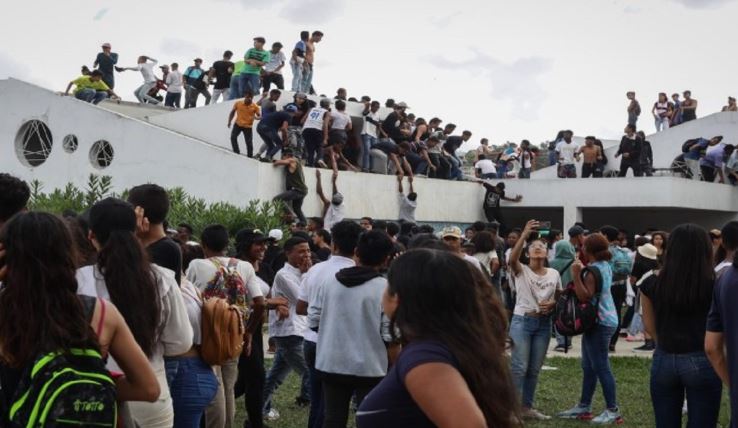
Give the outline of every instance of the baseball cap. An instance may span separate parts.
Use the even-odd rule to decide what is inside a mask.
[[[298,111],[298,107],[293,104],[289,104],[284,107],[284,111],[291,113],[294,113]]]
[[[446,227],[442,230],[441,237],[442,239],[448,237],[453,237],[457,239],[461,239],[462,237],[462,232],[460,228],[456,226],[448,226],[450,227]]]
[[[268,235],[268,239],[278,241],[282,240],[283,236],[283,231],[279,229],[273,229],[269,231]]]
[[[169,69],[169,65],[165,64],[163,65],[162,65],[158,68],[165,69]]]
[[[396,104],[395,103],[395,107],[404,108],[409,108],[409,107],[405,102],[401,102]]]
[[[570,237],[574,237],[588,233],[585,229],[578,225],[576,225],[571,227],[568,231],[569,238]]]
[[[194,62],[202,62],[204,61],[200,58],[196,58],[195,57]]]
[[[264,37],[256,37],[252,40],[259,42],[264,43],[266,43],[266,41]]]
[[[111,44],[106,42],[107,43],[103,43],[102,46],[104,48],[111,48]]]
[[[336,192],[332,197],[331,202],[334,205],[341,205],[344,199],[343,195],[339,192]]]

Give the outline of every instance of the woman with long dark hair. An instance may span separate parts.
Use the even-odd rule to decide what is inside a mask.
[[[159,399],[154,403],[130,403],[131,415],[139,425],[149,427],[171,427],[173,423],[172,401],[167,383],[163,357],[182,355],[192,348],[193,333],[179,286],[173,272],[150,263],[142,246],[134,234],[141,220],[130,203],[114,198],[107,198],[95,204],[90,210],[90,239],[98,252],[98,264],[79,269],[77,273],[78,294],[108,299],[116,305],[154,369],[161,391]],[[112,360],[107,363],[110,370],[118,371],[117,361]]]
[[[9,409],[19,383],[24,372],[40,355],[77,348],[98,350],[103,355],[109,354],[118,361],[124,375],[115,379],[118,401],[154,401],[159,394],[159,386],[150,365],[115,305],[101,300],[77,295],[75,272],[77,260],[72,236],[63,221],[57,217],[46,213],[31,212],[18,214],[0,230],[0,279],[3,283],[0,300],[0,370],[1,398],[6,401],[0,407]],[[5,413],[0,419],[4,420],[9,416]]]
[[[392,263],[388,276],[388,286],[383,299],[384,312],[399,331],[403,342],[403,350],[383,381],[365,398],[357,413],[358,428],[426,427],[457,428],[486,426],[506,428],[519,425],[517,402],[505,353],[507,318],[504,308],[481,272],[454,254],[445,251],[417,249],[405,253]]]
[[[683,224],[675,228],[671,233],[665,253],[664,263],[657,277],[648,278],[641,286],[644,326],[657,343],[651,369],[650,391],[657,427],[682,427],[682,405],[686,392],[688,412],[688,427],[709,427],[717,425],[722,391],[722,382],[713,369],[704,351],[707,316],[712,302],[715,275],[712,260],[712,248],[707,232],[699,226],[692,224]]]
[[[616,308],[611,290],[612,282],[612,269],[608,263],[612,256],[610,252],[608,239],[600,233],[593,233],[584,240],[583,251],[587,267],[586,271],[582,261],[578,259],[572,264],[572,272],[577,298],[583,302],[593,301],[596,305],[598,322],[596,326],[582,335],[582,368],[583,372],[582,389],[579,402],[576,406],[557,415],[559,418],[590,420],[594,423],[604,424],[624,422],[616,401],[616,384],[609,361],[609,343],[619,324]],[[606,408],[600,415],[594,418],[591,409],[592,400],[598,381],[602,387]]]
[[[551,418],[533,407],[534,397],[541,368],[543,364],[551,337],[553,313],[558,295],[562,289],[561,276],[557,270],[546,267],[547,257],[547,245],[539,239],[533,239],[527,246],[528,264],[520,263],[521,256],[531,235],[540,226],[536,220],[529,220],[526,225],[519,239],[512,250],[508,262],[515,279],[516,300],[509,335],[513,342],[511,361],[511,369],[516,390],[522,398],[522,416],[527,419],[546,420]]]

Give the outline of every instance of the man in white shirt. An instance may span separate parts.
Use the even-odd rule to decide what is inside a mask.
[[[264,66],[264,73],[262,76],[262,83],[264,92],[269,92],[272,82],[279,90],[284,90],[284,79],[282,74],[282,70],[286,62],[286,58],[284,54],[281,50],[283,46],[280,42],[275,42],[272,46],[270,60]]]
[[[154,71],[154,67],[158,62],[156,59],[145,56],[140,56],[137,61],[137,65],[133,67],[115,67],[116,71],[121,72],[127,70],[136,71],[140,71],[145,82],[135,90],[134,94],[140,103],[145,103],[158,104],[159,100],[148,95],[149,91],[156,86],[157,80]]]
[[[362,101],[364,108],[362,114],[364,121],[361,133],[362,145],[362,154],[361,167],[363,172],[367,172],[372,170],[372,163],[371,150],[378,141],[381,124],[381,120],[379,110],[381,104],[377,101],[373,101],[367,96],[363,96]]]
[[[344,197],[337,189],[337,184],[338,172],[334,170],[332,177],[332,196],[330,200],[325,196],[322,187],[321,173],[320,169],[316,169],[316,191],[323,204],[323,208],[322,212],[323,216],[323,227],[330,231],[333,226],[334,225],[342,221],[345,217],[345,210]]]
[[[557,145],[555,150],[558,155],[559,163],[559,178],[577,178],[576,166],[576,162],[579,161],[579,150],[580,148],[578,144],[572,141],[573,133],[567,130],[564,134],[563,139]]]
[[[248,352],[251,345],[251,337],[255,334],[261,334],[259,321],[262,317],[265,306],[263,294],[257,281],[253,266],[248,262],[226,257],[225,255],[229,242],[228,232],[223,225],[213,225],[205,228],[201,235],[201,242],[205,259],[196,259],[191,262],[186,273],[187,279],[201,291],[205,300],[213,297],[226,298],[229,304],[235,305],[243,312],[246,328],[244,349]],[[233,426],[236,411],[234,393],[234,387],[238,377],[237,357],[215,368],[221,386],[216,397],[206,410],[207,420],[222,421],[228,426]],[[243,288],[239,289],[234,299],[226,289],[225,285],[238,283],[240,278]]]
[[[285,297],[289,303],[289,317],[280,320],[276,313],[269,313],[269,336],[275,340],[276,350],[273,364],[266,377],[264,392],[264,412],[266,419],[271,420],[277,419],[279,415],[277,411],[271,408],[271,401],[273,393],[284,381],[292,368],[302,377],[300,395],[296,400],[296,405],[303,406],[309,404],[309,375],[303,352],[303,337],[307,328],[307,321],[305,316],[297,314],[296,309],[303,274],[308,271],[311,266],[311,254],[308,241],[300,237],[292,237],[285,242],[284,249],[287,260],[283,268],[278,271],[275,277],[271,293],[273,297]]]
[[[474,168],[476,177],[482,179],[493,179],[497,178],[497,173],[495,165],[493,161],[483,154],[478,155],[479,160],[475,163]]]
[[[408,176],[409,186],[409,193],[405,196],[402,183],[403,177],[398,175],[398,180],[399,214],[399,219],[401,222],[414,223],[416,222],[415,217],[415,211],[417,207],[417,194],[414,190],[413,185],[413,176]]]
[[[178,69],[178,63],[171,63],[171,70],[168,74],[165,81],[167,88],[167,93],[165,99],[165,106],[175,108],[180,108],[181,97],[183,88],[183,79],[182,74]]]
[[[323,401],[322,384],[315,369],[318,334],[313,329],[318,327],[322,310],[322,300],[324,284],[333,280],[337,272],[342,269],[355,266],[353,257],[358,240],[363,230],[356,222],[346,220],[335,224],[331,230],[333,254],[327,261],[315,265],[304,275],[299,294],[296,313],[300,315],[308,315],[308,328],[305,333],[303,346],[305,358],[310,372],[310,392],[311,398],[308,428],[319,428],[323,426]]]
[[[449,249],[454,253],[465,260],[484,273],[484,272],[478,259],[465,253],[462,247],[462,232],[460,228],[456,226],[450,226],[443,229],[441,236],[441,238]]]

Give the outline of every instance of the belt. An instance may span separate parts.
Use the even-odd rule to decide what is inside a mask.
[[[539,312],[531,311],[533,312],[526,312],[525,315],[526,316],[534,318],[543,318],[548,317],[552,314],[546,314]]]

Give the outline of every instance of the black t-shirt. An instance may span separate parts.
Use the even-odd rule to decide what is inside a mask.
[[[454,154],[457,149],[463,144],[463,139],[459,136],[449,136],[446,141],[443,145],[443,149],[450,154]]]
[[[505,192],[499,189],[495,186],[493,186],[487,183],[483,183],[486,191],[484,202],[484,209],[496,209],[500,207],[500,200],[505,197]]]
[[[329,259],[331,255],[331,250],[328,248],[322,247],[324,248],[319,248],[316,252],[317,258],[321,261],[325,261]]]
[[[640,286],[640,291],[651,300],[654,312],[657,334],[657,347],[668,353],[679,354],[698,352],[703,352],[707,317],[710,307],[710,301],[700,304],[696,302],[689,313],[677,313],[671,310],[667,319],[661,319],[658,310],[660,303],[657,299],[656,290],[658,282],[658,277],[654,275],[644,280]],[[668,287],[668,283],[663,285]]]
[[[389,137],[393,139],[397,143],[409,140],[409,137],[402,133],[399,126],[400,122],[400,116],[395,112],[388,115],[383,122],[382,127]]]
[[[165,237],[151,244],[147,248],[148,253],[152,262],[162,267],[172,270],[175,274],[176,279],[178,284],[181,283],[181,275],[183,263],[182,258],[181,248],[175,241],[168,237]]]
[[[225,89],[229,88],[232,72],[233,71],[229,72],[229,68],[232,70],[235,64],[229,61],[221,60],[213,63],[213,68],[215,72],[216,80],[214,85],[214,89]]]
[[[366,397],[360,406],[356,414],[356,424],[358,428],[403,428],[407,427],[420,428],[431,428],[435,426],[413,399],[405,385],[406,376],[413,369],[423,364],[436,363],[446,364],[458,369],[459,363],[446,346],[440,342],[432,341],[410,342],[401,352],[396,363],[389,371],[386,376]]]
[[[399,147],[395,144],[389,141],[380,141],[372,147],[381,151],[388,155],[391,154],[399,155]]]

